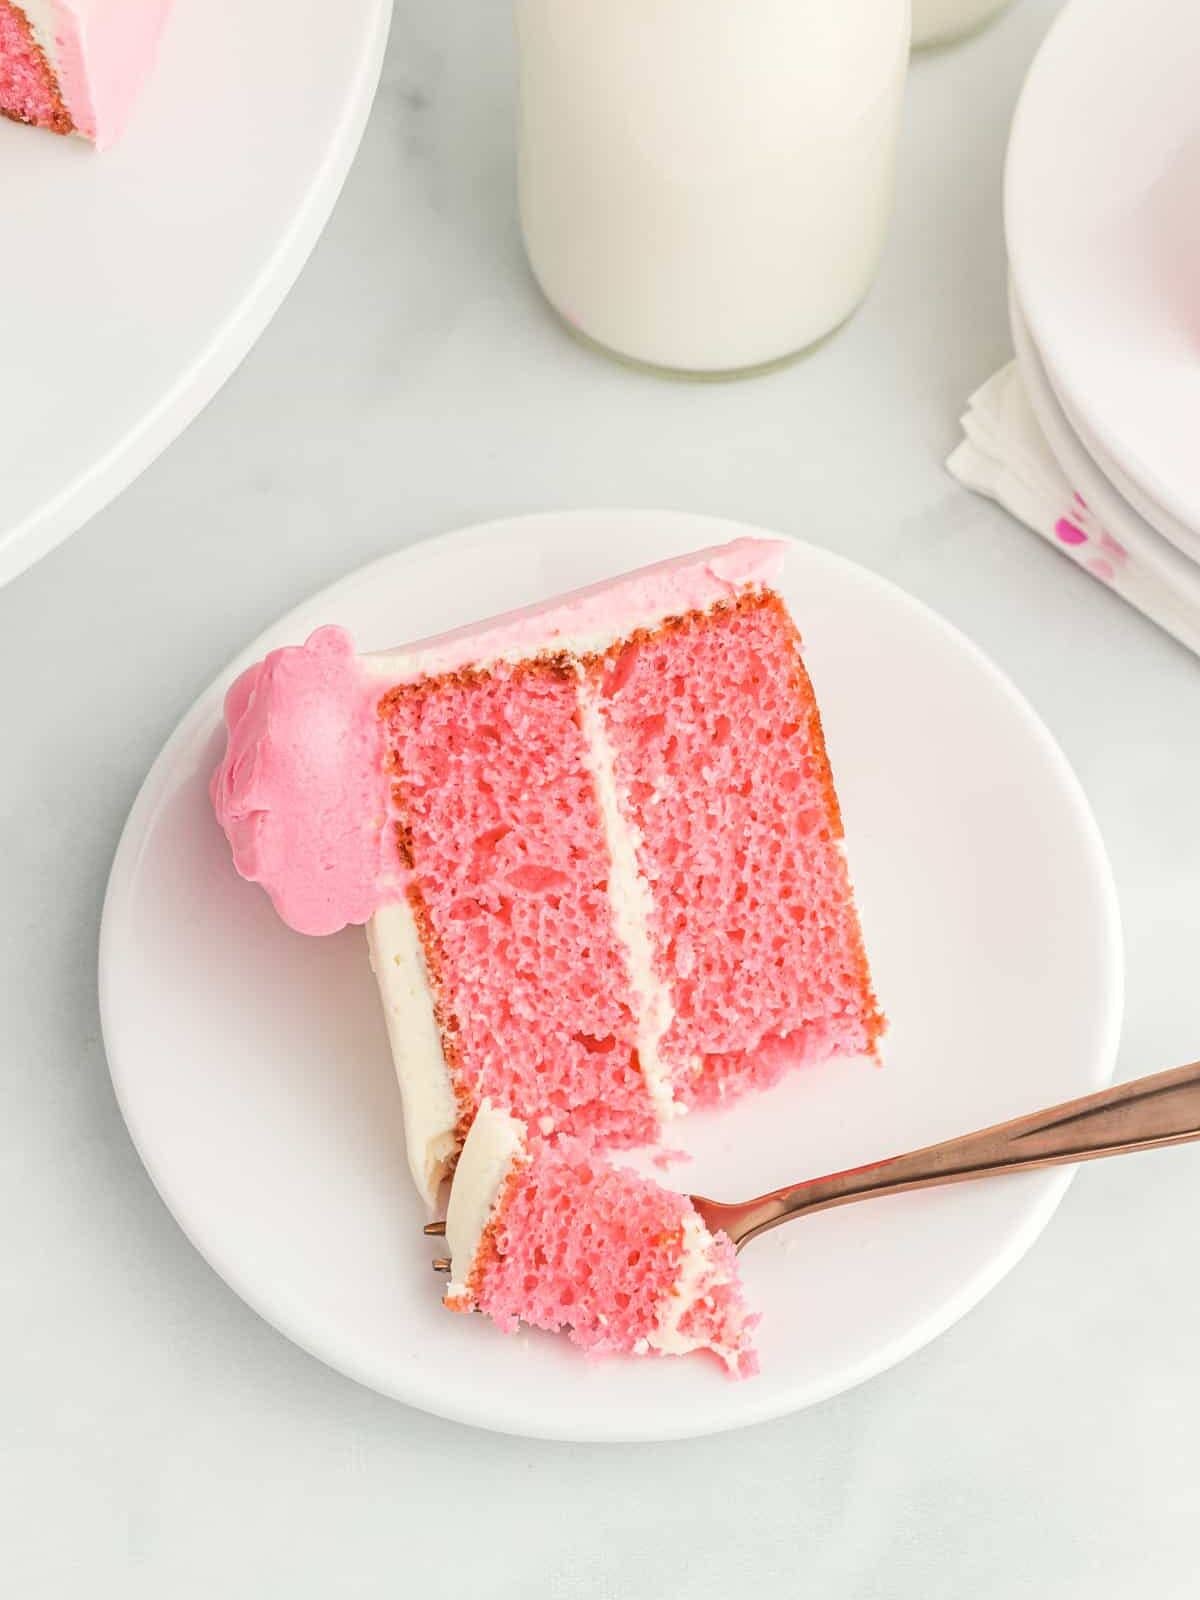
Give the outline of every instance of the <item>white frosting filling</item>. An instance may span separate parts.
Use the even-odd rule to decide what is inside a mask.
[[[414,1181],[426,1204],[432,1207],[454,1151],[457,1104],[445,1061],[417,925],[407,898],[378,911],[367,924],[368,950],[379,988],[402,1100],[408,1158]]]
[[[16,0],[18,7],[24,14],[29,24],[35,40],[57,75],[58,69],[58,55],[53,12],[53,0]]]
[[[647,1338],[647,1345],[665,1355],[681,1355],[709,1347],[707,1339],[683,1335],[680,1331],[680,1324],[686,1314],[708,1291],[714,1280],[714,1270],[707,1253],[712,1240],[698,1215],[693,1213],[686,1218],[683,1225],[683,1251],[678,1274],[657,1327]]]
[[[451,1261],[451,1281],[445,1293],[448,1300],[466,1294],[466,1285],[486,1229],[512,1168],[525,1154],[525,1128],[520,1121],[497,1109],[486,1098],[481,1104],[462,1150],[451,1188],[446,1221],[446,1241]]]
[[[607,891],[616,933],[624,953],[628,981],[633,992],[637,1022],[637,1047],[640,1066],[659,1120],[664,1122],[686,1108],[675,1102],[670,1071],[660,1057],[659,1046],[675,1015],[669,990],[656,974],[650,930],[653,904],[650,888],[638,865],[637,853],[640,842],[635,825],[622,813],[618,792],[614,753],[595,694],[581,675],[579,687],[580,718],[610,861]]]

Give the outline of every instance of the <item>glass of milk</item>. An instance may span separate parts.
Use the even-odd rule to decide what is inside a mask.
[[[913,22],[912,42],[914,47],[946,43],[980,27],[1008,4],[1010,0],[912,0]]]
[[[846,318],[865,294],[876,272],[891,206],[895,150],[910,41],[910,0],[514,0],[520,59],[519,186],[523,234],[532,271],[550,303],[574,331],[623,358],[687,374],[728,374],[774,363],[812,345]]]

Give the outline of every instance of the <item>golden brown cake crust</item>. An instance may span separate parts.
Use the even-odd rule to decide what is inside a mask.
[[[10,109],[0,108],[0,115],[20,124],[44,127],[59,135],[67,135],[75,131],[75,125],[63,100],[54,70],[39,43],[27,16],[16,0],[9,0],[9,7],[18,28],[25,34],[31,54],[35,57],[42,71],[45,89],[52,103],[51,119],[47,122],[36,122]]]

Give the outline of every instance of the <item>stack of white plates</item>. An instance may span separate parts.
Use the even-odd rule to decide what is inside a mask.
[[[1200,5],[1196,0],[1071,0],[1048,35],[1027,80],[1014,122],[1006,174],[1006,225],[1011,275],[1011,315],[1018,362],[1034,411],[1060,467],[1091,510],[1143,565],[1184,589],[1200,589]]]

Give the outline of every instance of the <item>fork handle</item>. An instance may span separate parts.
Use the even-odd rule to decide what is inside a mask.
[[[872,1197],[1121,1154],[1200,1139],[1200,1061],[1134,1080],[1041,1111],[892,1158],[787,1187],[741,1205],[725,1206],[703,1201],[698,1208],[710,1223],[725,1230],[739,1248],[750,1238],[797,1216]]]

